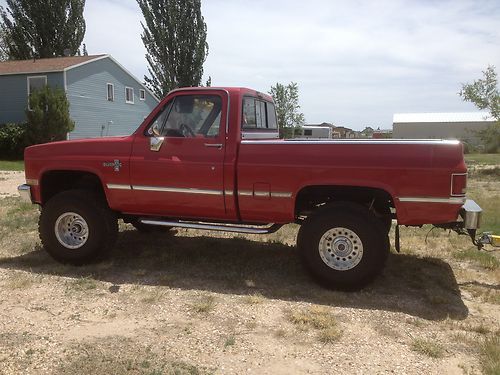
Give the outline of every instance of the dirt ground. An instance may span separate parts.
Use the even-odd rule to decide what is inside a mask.
[[[21,184],[25,183],[25,177],[24,172],[10,171],[0,171],[0,198],[8,196],[17,196],[17,187]]]
[[[20,172],[0,172],[0,223],[0,374],[163,374],[386,374],[472,374],[489,373],[483,348],[490,343],[497,351],[500,328],[499,262],[496,253],[476,260],[468,240],[454,234],[430,232],[425,229],[402,229],[402,254],[391,254],[383,274],[371,285],[360,292],[350,293],[326,290],[310,280],[298,262],[294,245],[297,226],[291,224],[268,236],[246,236],[183,230],[143,234],[121,222],[118,243],[109,258],[97,264],[81,267],[66,266],[55,262],[40,247],[36,225],[38,209],[21,203],[16,196],[16,188],[25,178]],[[472,185],[488,198],[500,200],[500,181]]]

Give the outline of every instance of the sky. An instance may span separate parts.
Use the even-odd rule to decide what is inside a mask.
[[[360,130],[367,126],[384,129],[392,128],[393,113],[418,112],[467,112],[476,110],[472,104],[463,102],[458,95],[462,84],[481,78],[483,70],[489,65],[495,65],[500,73],[500,0],[386,0],[369,1],[297,0],[202,0],[202,11],[208,30],[209,54],[204,66],[205,76],[203,83],[211,75],[213,86],[245,86],[267,93],[275,83],[298,82],[301,111],[309,125],[327,122]],[[87,28],[84,41],[90,54],[110,54],[142,81],[147,71],[146,53],[140,37],[142,15],[135,0],[87,0],[84,14]],[[0,0],[0,5],[5,5],[5,0]]]

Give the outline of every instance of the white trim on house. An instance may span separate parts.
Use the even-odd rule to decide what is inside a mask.
[[[140,89],[139,92],[139,97],[140,101],[145,101],[146,99],[146,91],[144,89]]]
[[[115,100],[115,90],[114,85],[115,84],[107,82],[109,83],[106,83],[106,100],[112,102],[116,101]],[[110,100],[109,91],[109,86],[113,87],[112,88],[112,93],[111,98]]]
[[[104,54],[106,55],[99,56],[93,59],[90,59],[86,61],[64,68],[63,71],[65,72],[72,69],[85,65],[89,63],[98,61],[108,57],[110,57],[110,55]]]
[[[30,79],[40,78],[44,78],[45,82],[44,86],[48,85],[47,84],[47,75],[36,75],[32,76],[27,76],[27,92],[28,110],[31,110],[29,98],[31,93],[30,92]]]
[[[134,104],[134,88],[132,87],[125,86],[125,102],[128,104]],[[132,91],[132,95],[131,96],[132,100],[131,101],[127,100],[127,90],[131,90]]]

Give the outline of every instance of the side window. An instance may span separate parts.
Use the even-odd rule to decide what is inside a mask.
[[[114,85],[110,83],[107,83],[107,100],[110,101],[114,101]]]
[[[275,108],[274,104],[268,102],[266,103],[267,111],[267,116],[268,122],[267,122],[269,130],[270,129],[277,129],[277,121]]]
[[[216,95],[185,95],[178,96],[174,99],[172,107],[165,124],[162,129],[162,135],[170,137],[216,137],[219,133],[221,118],[222,99]]]
[[[243,121],[242,127],[245,128],[255,128],[257,127],[256,116],[256,103],[255,99],[251,98],[244,98],[243,103],[243,117],[242,121]]]
[[[277,129],[275,109],[273,104],[265,101],[247,97],[243,101],[242,129],[260,129],[264,130],[271,129]]]
[[[164,127],[166,120],[167,119],[171,109],[173,101],[171,100],[164,106],[156,116],[155,118],[148,128],[146,132],[147,135],[152,136],[156,134],[161,134],[162,128]]]

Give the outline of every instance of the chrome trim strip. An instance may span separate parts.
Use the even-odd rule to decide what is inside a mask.
[[[239,196],[253,196],[253,192],[251,191],[243,190],[239,190],[238,193]]]
[[[290,198],[292,197],[292,193],[290,192],[272,192],[271,195],[271,197],[276,198]]]
[[[406,140],[402,139],[386,140],[361,139],[343,140],[319,140],[315,141],[307,140],[298,140],[289,139],[285,140],[264,140],[260,141],[254,140],[242,140],[241,144],[264,145],[288,145],[301,144],[316,145],[339,144],[359,145],[362,144],[392,145],[398,144],[401,145],[422,144],[438,145],[458,145],[460,142],[456,140]]]
[[[255,191],[254,194],[257,197],[270,197],[270,193],[266,191]]]
[[[120,190],[130,190],[133,188],[129,185],[121,184],[115,184],[110,183],[105,186],[109,189]]]
[[[194,194],[217,195],[223,195],[223,191],[219,190],[198,189],[194,188],[179,188],[169,187],[147,186],[140,186],[133,185],[132,188],[134,190],[145,191],[162,192],[179,193]]]
[[[278,224],[272,224],[266,227],[256,227],[244,226],[219,224],[196,222],[170,221],[157,220],[143,219],[138,220],[143,224],[150,225],[154,225],[174,227],[178,227],[194,229],[199,229],[220,231],[229,232],[239,233],[258,234],[263,234],[272,233],[278,230],[282,225]]]
[[[241,134],[242,139],[271,139],[275,138],[278,139],[279,137],[279,133],[278,131],[274,132],[275,131],[267,132],[260,132],[242,131]]]
[[[226,195],[231,196],[233,195],[233,191],[231,190],[225,190],[224,193]]]
[[[464,204],[466,200],[466,198],[465,197],[461,198],[455,197],[446,198],[428,197],[400,197],[397,199],[401,202],[425,203],[435,203],[458,204]]]

